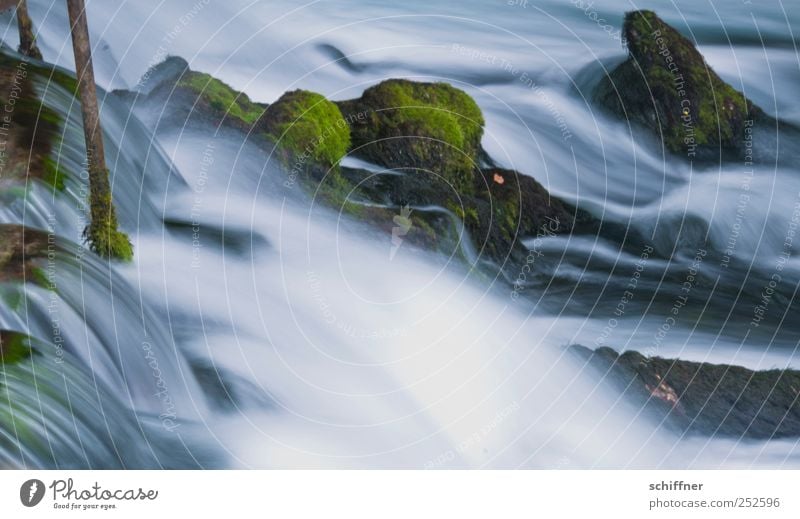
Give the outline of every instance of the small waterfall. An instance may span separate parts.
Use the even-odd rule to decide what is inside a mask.
[[[675,300],[700,247],[706,252],[692,296],[658,353],[688,359],[770,368],[796,364],[797,326],[793,291],[800,279],[795,257],[788,261],[771,307],[775,317],[748,333],[754,306],[785,243],[800,184],[790,167],[798,150],[785,145],[779,165],[761,162],[745,190],[742,163],[703,169],[665,156],[623,124],[595,110],[586,94],[587,78],[622,56],[621,47],[579,10],[560,1],[541,4],[567,24],[544,23],[531,8],[502,18],[483,2],[410,2],[416,16],[400,17],[389,2],[319,2],[311,12],[290,2],[134,3],[121,24],[117,4],[89,3],[107,157],[120,221],[136,248],[132,265],[109,264],[88,252],[82,242],[87,195],[82,124],[71,81],[72,60],[63,1],[30,0],[45,58],[59,66],[29,66],[31,82],[58,122],[50,156],[67,175],[62,190],[37,180],[0,184],[0,235],[32,239],[40,245],[24,251],[21,271],[0,269],[0,329],[8,346],[0,384],[0,466],[48,468],[243,467],[518,468],[799,466],[798,447],[790,440],[740,441],[677,436],[591,377],[591,369],[565,351],[573,343],[647,351]],[[449,81],[476,98],[487,119],[484,147],[499,164],[535,177],[553,193],[639,237],[640,247],[621,248],[611,236],[552,236],[530,245],[543,255],[518,302],[505,282],[470,271],[478,253],[467,247],[453,258],[412,247],[317,202],[311,194],[282,186],[285,172],[249,137],[212,125],[198,128],[140,100],[132,107],[112,89],[133,89],[142,73],[171,53],[268,104],[288,89],[309,88],[334,99],[350,99],[386,76]],[[782,107],[797,120],[798,103],[790,94],[798,79],[780,8],[757,6],[776,62],[774,79]],[[728,79],[739,67],[721,47],[718,28],[696,32],[712,66]],[[624,318],[613,314],[644,250],[652,250]],[[743,82],[759,102],[770,97],[760,84],[769,71],[755,58]],[[696,2],[685,9],[693,22],[707,18],[707,8]],[[12,17],[1,14],[6,44],[17,38]],[[167,37],[187,11],[192,13],[181,38]],[[622,14],[630,5],[615,0],[606,9]],[[724,19],[741,34],[749,21]],[[746,225],[736,224],[742,210],[749,216]],[[344,165],[367,166],[350,157]],[[478,49],[494,59],[475,58]]]

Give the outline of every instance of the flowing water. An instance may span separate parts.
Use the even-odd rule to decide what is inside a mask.
[[[75,176],[58,195],[36,184],[2,208],[2,223],[21,223],[58,234],[61,261],[52,276],[56,291],[25,285],[23,304],[1,307],[0,325],[41,339],[33,367],[19,366],[1,383],[23,398],[12,411],[24,430],[0,442],[0,463],[13,466],[108,467],[643,467],[798,466],[800,454],[794,440],[748,441],[679,437],[666,431],[595,380],[563,347],[575,343],[762,368],[796,366],[798,333],[794,301],[800,266],[785,243],[800,210],[797,144],[770,136],[754,143],[756,164],[693,164],[659,152],[659,147],[624,123],[609,118],[590,103],[590,89],[603,70],[624,59],[618,32],[627,1],[581,2],[487,1],[404,2],[339,0],[300,3],[199,0],[147,2],[88,2],[96,75],[102,89],[140,88],[139,77],[169,54],[185,57],[193,69],[213,74],[260,102],[271,102],[288,89],[303,88],[346,100],[386,77],[448,81],[474,96],[486,116],[485,148],[499,164],[535,177],[556,195],[645,237],[658,254],[641,264],[641,253],[595,237],[549,237],[534,246],[544,253],[522,299],[513,299],[507,282],[470,274],[464,262],[392,243],[391,238],[319,204],[309,195],[281,187],[283,174],[262,150],[223,130],[186,128],[158,112],[134,116],[113,96],[103,97],[102,121],[121,225],[132,237],[136,253],[134,264],[110,266],[79,249],[86,185]],[[800,102],[794,94],[800,72],[793,31],[800,27],[800,13],[779,2],[717,6],[700,2],[675,2],[657,11],[668,22],[692,35],[712,68],[770,113],[799,124]],[[64,2],[30,1],[45,60],[73,70]],[[68,92],[38,76],[35,83],[49,105],[65,119],[60,157],[68,171],[81,171],[83,148],[79,110]],[[700,250],[697,283],[668,333],[657,337]],[[761,291],[768,287],[781,252],[789,253],[765,317],[758,327],[750,326]],[[640,268],[642,277],[622,316],[613,313],[629,279]],[[5,13],[2,33],[5,43],[17,41],[14,20]],[[42,381],[38,394],[25,391],[32,381]]]

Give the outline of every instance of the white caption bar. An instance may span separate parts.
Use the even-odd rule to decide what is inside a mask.
[[[0,514],[4,517],[102,517],[117,518],[167,517],[171,514],[195,514],[199,517],[360,518],[486,518],[581,517],[645,518],[650,517],[741,517],[764,518],[800,517],[800,472],[796,471],[169,471],[6,471],[1,472]]]

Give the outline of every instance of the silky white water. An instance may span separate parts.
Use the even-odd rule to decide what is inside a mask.
[[[505,281],[471,273],[465,263],[391,242],[392,237],[322,206],[306,193],[281,187],[284,174],[260,149],[224,131],[188,129],[152,113],[142,123],[111,95],[103,102],[103,122],[120,221],[134,241],[134,264],[106,269],[98,259],[83,259],[58,282],[64,334],[89,388],[101,383],[125,406],[130,425],[106,434],[130,449],[150,452],[131,461],[112,454],[87,459],[69,433],[62,452],[25,457],[7,454],[8,463],[38,466],[131,466],[505,468],[796,466],[800,460],[794,440],[758,442],[676,437],[598,382],[565,348],[569,343],[596,346],[640,254],[593,237],[565,236],[544,240],[540,275],[517,302]],[[667,260],[650,260],[624,317],[604,341],[613,348],[648,351],[698,247],[723,252],[741,211],[730,268],[709,259],[700,268],[706,279],[656,353],[663,356],[737,364],[757,368],[796,366],[797,325],[791,318],[798,275],[796,258],[790,258],[768,320],[754,331],[745,331],[752,316],[752,296],[768,282],[800,193],[794,143],[782,143],[780,160],[759,162],[747,186],[748,203],[740,209],[746,166],[738,164],[696,167],[659,152],[657,145],[595,109],[587,99],[595,73],[623,58],[622,45],[572,3],[446,2],[308,2],[189,1],[88,3],[97,79],[103,89],[134,88],[145,70],[170,53],[186,58],[193,69],[209,72],[261,102],[272,102],[286,90],[305,87],[337,100],[356,97],[368,86],[387,77],[448,81],[474,96],[487,118],[484,148],[501,164],[535,177],[553,192],[607,220],[622,223],[646,237]],[[770,113],[797,122],[800,106],[794,94],[800,71],[791,33],[798,26],[797,13],[779,3],[752,7],[757,29],[747,12],[684,1],[658,14],[681,29],[687,23],[711,66]],[[64,196],[32,190],[17,209],[2,208],[3,221],[46,229],[52,206],[59,237],[80,242],[81,188],[77,180]],[[45,60],[73,69],[63,3],[42,1],[30,3]],[[46,291],[31,288],[24,310],[1,312],[3,328],[25,330],[43,339],[53,334]],[[65,159],[73,170],[81,169],[82,137],[77,104],[57,88],[47,88],[46,101],[67,118]],[[603,2],[594,10],[617,29],[628,2]],[[3,41],[16,42],[14,19],[4,14]],[[182,446],[151,452],[147,437]],[[64,403],[50,414],[64,418],[72,412]],[[169,401],[158,395],[160,379],[168,389]],[[209,396],[211,384],[227,398]]]

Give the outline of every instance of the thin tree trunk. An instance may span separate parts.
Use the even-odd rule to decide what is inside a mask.
[[[88,29],[85,10],[84,0],[67,0],[68,9],[81,105],[85,137],[90,188],[90,221],[84,233],[92,249],[103,257],[130,259],[132,255],[131,245],[126,235],[118,231],[116,215],[112,199],[109,181],[109,175],[105,162],[102,132],[100,124],[95,82],[94,78]]]
[[[19,0],[16,9],[16,15],[18,23],[18,29],[20,41],[18,52],[24,55],[41,60],[42,55],[36,44],[35,37],[33,31],[33,24],[29,16],[27,6],[26,0]]]

